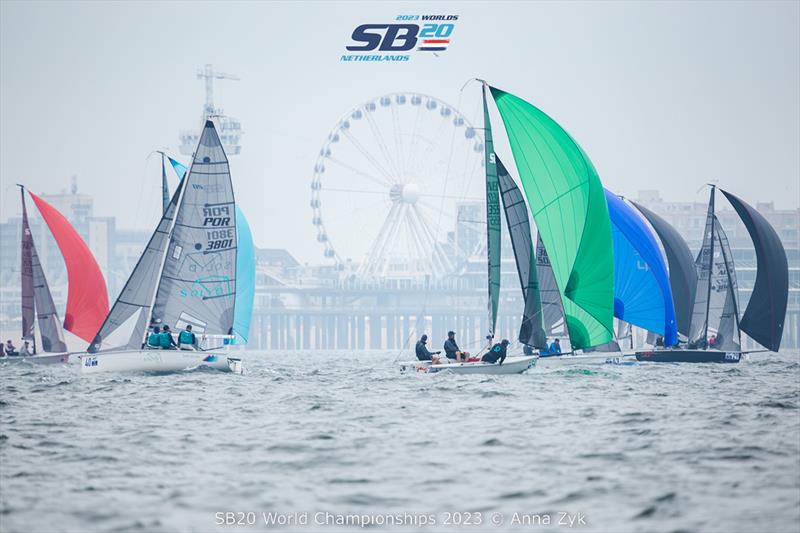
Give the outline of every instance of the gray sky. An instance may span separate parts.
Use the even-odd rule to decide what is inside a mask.
[[[217,101],[243,124],[242,154],[231,161],[238,201],[249,217],[258,247],[287,247],[302,260],[320,261],[309,205],[311,173],[320,148],[339,117],[362,102],[395,91],[419,91],[458,105],[462,84],[476,75],[535,104],[559,121],[588,152],[607,188],[632,197],[640,189],[659,188],[667,199],[705,201],[706,193],[695,193],[710,178],[750,201],[774,200],[780,208],[800,206],[800,2],[633,3],[371,2],[268,3],[4,2],[0,4],[0,181],[2,220],[18,212],[17,196],[9,193],[14,182],[23,181],[34,191],[55,192],[68,186],[70,176],[77,173],[81,190],[95,195],[96,215],[117,215],[120,227],[153,227],[159,208],[157,160],[144,161],[150,151],[166,145],[177,151],[179,131],[197,125],[204,93],[195,73],[205,62],[240,76],[243,81],[218,84]],[[397,14],[459,14],[450,49],[436,57],[416,53],[408,63],[343,63],[338,60],[358,24],[392,22]],[[477,85],[471,85],[467,99],[477,97]],[[475,120],[474,109],[462,109]],[[331,235],[341,240],[359,236]]]

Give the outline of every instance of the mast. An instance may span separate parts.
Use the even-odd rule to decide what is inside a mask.
[[[711,232],[710,239],[709,262],[709,279],[707,291],[707,296],[705,318],[705,324],[703,342],[704,349],[708,349],[708,328],[711,291],[711,280],[713,275],[714,257],[714,244],[715,234],[714,230],[715,210],[715,185],[711,184],[711,189],[709,205],[709,210],[711,218]]]

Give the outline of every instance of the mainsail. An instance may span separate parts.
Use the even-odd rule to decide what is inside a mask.
[[[237,204],[236,209],[237,239],[236,276],[236,290],[233,332],[235,337],[230,344],[247,344],[249,336],[250,325],[255,294],[256,276],[256,264],[255,249],[249,224],[242,210]],[[188,170],[186,166],[173,159],[169,158],[171,164],[178,177],[182,180]]]
[[[695,267],[697,274],[697,285],[691,322],[689,340],[690,344],[704,343],[708,337],[709,313],[711,309],[712,271],[715,235],[714,230],[714,190],[712,186],[702,245],[695,262]]]
[[[546,335],[543,327],[542,316],[542,307],[536,268],[536,259],[534,253],[527,207],[523,195],[499,158],[496,159],[501,196],[525,305],[519,335],[519,342],[540,349],[546,348]]]
[[[486,213],[487,237],[488,281],[488,305],[489,321],[488,338],[493,338],[498,310],[501,276],[501,218],[499,202],[499,195],[498,174],[487,102],[487,87],[483,85],[483,100],[485,149]]]
[[[573,349],[604,344],[613,338],[614,269],[610,222],[601,182],[589,158],[567,132],[546,114],[524,100],[491,86],[491,91],[506,129],[520,179],[537,227],[547,250],[561,297]]]
[[[626,203],[611,192],[606,189],[605,194],[612,226],[612,235],[615,267],[614,271],[615,281],[614,316],[636,326],[663,336],[665,347],[677,344],[677,332],[674,311],[674,306],[666,267],[655,239],[640,217]]]
[[[734,350],[739,350],[741,345],[739,328],[738,309],[738,291],[736,275],[733,263],[733,259],[727,236],[715,215],[714,224],[720,253],[715,262],[715,284],[717,288],[725,287],[724,294],[724,302],[720,313],[717,331],[715,348],[725,351]]]
[[[68,276],[68,295],[63,328],[88,341],[94,337],[108,311],[108,298],[105,280],[95,259],[84,241],[62,214],[44,200],[29,192],[29,193],[54,237],[65,262]]]
[[[780,347],[788,297],[788,265],[786,253],[777,233],[762,214],[728,191],[721,190],[733,207],[744,224],[753,242],[756,254],[757,270],[753,291],[739,324],[741,330],[767,349],[778,351]]]
[[[20,187],[22,199],[21,267],[21,297],[22,339],[34,341],[34,318],[35,314],[34,301],[34,285],[32,260],[33,238],[30,230],[24,194],[24,188]]]
[[[675,311],[678,332],[686,337],[690,337],[690,328],[697,284],[697,273],[692,255],[686,242],[677,230],[661,217],[638,203],[632,202],[635,207],[641,212],[658,236],[665,251],[669,268],[669,280]]]
[[[167,324],[176,329],[181,329],[190,324],[198,334],[223,336],[232,334],[236,288],[236,256],[237,244],[235,204],[228,162],[218,135],[211,121],[206,121],[193,161],[180,193],[166,253],[162,258],[157,288],[148,323]]]

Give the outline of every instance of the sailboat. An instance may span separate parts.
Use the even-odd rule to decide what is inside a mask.
[[[22,215],[21,250],[21,286],[22,336],[23,343],[27,342],[32,355],[23,357],[0,357],[2,361],[15,362],[22,361],[41,364],[56,364],[69,362],[69,355],[64,333],[65,329],[84,339],[90,338],[99,325],[108,309],[107,289],[103,276],[92,254],[82,239],[62,214],[41,198],[28,191],[58,245],[67,268],[69,286],[65,322],[62,326],[30,229],[25,197],[26,189],[20,184]],[[36,343],[34,316],[38,324],[40,344]]]
[[[507,182],[501,183],[500,178],[508,179],[505,169],[495,154],[487,101],[488,86],[484,83],[482,90],[485,133],[484,151],[485,155],[487,254],[488,294],[487,302],[488,328],[486,337],[491,346],[495,333],[501,283],[501,222],[500,195],[506,191]],[[431,373],[446,371],[459,374],[515,374],[524,372],[536,364],[537,356],[512,356],[507,357],[501,364],[485,363],[479,360],[460,363],[451,363],[433,364],[419,363],[415,365],[418,371],[425,371]],[[527,209],[521,195],[517,194],[513,200],[515,204],[506,209],[506,215],[509,216],[509,209],[513,210],[512,218],[516,216],[508,225],[518,263],[522,254],[527,252],[529,260],[532,256],[530,229],[527,218]],[[535,270],[528,268],[525,272],[519,271],[523,284],[523,290],[527,291],[530,276],[535,276]],[[523,242],[527,230],[527,241]],[[524,220],[520,219],[525,212]],[[530,267],[530,261],[525,266]]]
[[[692,296],[692,301],[683,303],[684,307],[692,309],[686,332],[688,342],[687,347],[636,352],[636,358],[641,361],[668,362],[695,362],[738,363],[742,357],[741,332],[745,333],[767,350],[779,351],[788,298],[788,264],[786,254],[777,232],[757,210],[733,194],[720,189],[734,209],[746,228],[755,247],[757,267],[756,279],[750,300],[740,320],[737,282],[734,262],[726,234],[715,213],[716,187],[712,184],[702,246],[694,264],[697,278],[695,290],[681,296]]]
[[[81,357],[82,372],[119,371],[175,371],[204,366],[226,371],[241,372],[241,358],[229,356],[224,349],[224,340],[233,338],[236,285],[237,228],[234,197],[228,161],[213,122],[206,120],[191,167],[179,184],[135,268],[87,350]],[[176,333],[190,324],[200,340],[201,350],[172,350],[146,349],[145,337],[153,325],[169,325]]]

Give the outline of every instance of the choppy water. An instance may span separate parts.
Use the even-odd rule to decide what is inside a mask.
[[[253,512],[254,525],[239,530],[267,530],[262,513],[307,513],[309,524],[296,529],[318,531],[343,513],[366,515],[375,522],[385,513],[418,525],[399,529],[427,531],[518,531],[561,530],[558,512],[568,512],[582,531],[797,531],[800,526],[800,360],[796,354],[775,356],[737,365],[651,365],[595,367],[591,370],[535,370],[520,376],[399,375],[392,363],[395,354],[363,354],[355,358],[326,354],[248,355],[246,376],[200,371],[169,375],[77,375],[77,367],[37,368],[19,365],[0,368],[0,529],[4,531],[237,530],[217,523],[217,511]],[[512,524],[516,512],[519,520],[539,520],[538,525]]]

